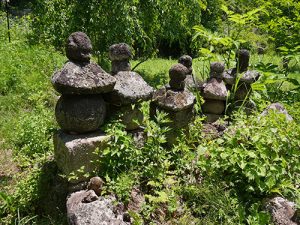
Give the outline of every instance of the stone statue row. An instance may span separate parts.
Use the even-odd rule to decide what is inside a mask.
[[[75,31],[68,39],[66,45],[66,55],[68,60],[62,69],[54,74],[52,78],[52,83],[55,90],[61,94],[56,106],[55,113],[56,119],[61,129],[54,136],[55,159],[60,170],[69,175],[75,171],[81,170],[82,174],[92,172],[96,167],[91,162],[96,161],[95,149],[101,150],[105,148],[110,138],[99,130],[107,118],[118,115],[128,131],[138,130],[143,120],[143,115],[140,105],[143,101],[151,100],[150,107],[150,117],[154,119],[157,111],[163,111],[168,114],[170,121],[169,125],[172,129],[167,135],[167,141],[172,144],[176,138],[177,134],[172,132],[182,129],[188,129],[188,125],[193,121],[195,114],[194,106],[196,102],[193,90],[201,94],[205,101],[202,107],[202,111],[207,117],[208,122],[214,122],[224,114],[229,91],[234,89],[235,101],[246,102],[251,91],[251,83],[255,82],[259,76],[257,72],[248,70],[250,56],[248,50],[240,50],[237,54],[237,67],[225,71],[224,63],[217,62],[210,64],[210,77],[206,82],[200,83],[194,78],[192,66],[192,58],[186,55],[179,58],[178,64],[173,65],[169,71],[169,84],[156,91],[144,81],[138,73],[131,71],[130,60],[132,56],[129,45],[123,43],[112,45],[109,49],[109,57],[112,62],[111,74],[107,73],[98,65],[90,61],[92,49],[91,41],[85,33]],[[76,179],[70,182],[77,183],[85,180],[84,175],[76,174]]]

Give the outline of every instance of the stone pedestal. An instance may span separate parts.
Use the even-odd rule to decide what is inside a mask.
[[[60,170],[67,176],[72,175],[76,175],[68,182],[73,183],[77,183],[88,180],[89,177],[85,177],[84,175],[92,172],[97,168],[97,160],[99,160],[99,157],[96,153],[96,149],[98,153],[102,151],[107,147],[107,144],[110,139],[110,137],[99,131],[91,133],[85,134],[76,135],[68,134],[60,130],[55,133],[54,138],[54,154],[57,165]]]

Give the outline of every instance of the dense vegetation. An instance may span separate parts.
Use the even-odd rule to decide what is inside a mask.
[[[179,143],[171,148],[167,148],[165,134],[168,129],[165,125],[166,115],[160,113],[157,122],[150,120],[147,109],[150,102],[144,104],[146,132],[148,137],[144,148],[136,148],[132,138],[118,121],[111,121],[102,128],[116,137],[102,155],[104,164],[100,164],[101,170],[94,173],[106,180],[105,189],[107,193],[114,192],[123,203],[129,202],[131,188],[138,187],[145,194],[146,202],[141,213],[131,215],[138,224],[148,223],[193,224],[270,224],[270,217],[262,207],[263,199],[276,195],[281,195],[300,204],[299,184],[300,178],[299,152],[300,148],[300,84],[298,59],[300,3],[293,1],[264,1],[260,0],[226,1],[219,0],[205,1],[182,0],[178,1],[132,1],[77,1],[61,0],[41,1],[22,1],[31,2],[35,12],[29,16],[12,20],[12,42],[8,43],[4,13],[0,20],[0,224],[65,224],[64,193],[53,193],[52,188],[62,179],[53,160],[52,134],[58,127],[54,119],[54,107],[57,97],[50,84],[49,79],[55,70],[61,67],[66,59],[60,52],[66,37],[73,31],[80,30],[87,32],[95,47],[95,58],[100,62],[106,62],[105,55],[110,44],[121,41],[130,43],[134,47],[137,56],[147,57],[160,49],[162,54],[175,56],[180,53],[193,52],[200,57],[194,59],[194,70],[199,79],[205,79],[208,75],[207,69],[211,60],[225,60],[228,67],[234,64],[233,54],[240,45],[252,49],[251,67],[261,72],[262,76],[252,87],[254,92],[251,98],[257,105],[257,112],[250,116],[245,115],[241,107],[231,115],[228,131],[221,137],[215,139],[207,136],[202,129],[203,115],[199,114],[188,135],[178,135]],[[140,65],[136,70],[155,88],[167,83],[167,72],[175,60],[153,58]],[[269,103],[278,101],[283,103],[295,121],[287,122],[282,115],[272,114],[262,118],[258,115]],[[260,55],[254,53],[261,47],[265,53]],[[175,47],[176,52],[168,52]],[[202,103],[200,98],[197,107]]]
[[[151,55],[158,48],[161,55],[174,56],[185,52],[196,54],[198,47],[202,45],[204,40],[192,43],[193,27],[199,25],[211,32],[216,32],[222,36],[236,37],[234,39],[244,39],[251,44],[251,48],[261,47],[275,50],[279,47],[285,47],[292,50],[299,45],[299,14],[300,4],[296,1],[267,1],[257,0],[251,1],[247,0],[239,1],[209,0],[211,1],[198,0],[162,1],[158,0],[144,1],[95,1],[91,0],[82,2],[65,0],[42,1],[36,0],[33,5],[35,10],[36,16],[33,23],[34,35],[40,40],[52,43],[57,47],[61,47],[69,33],[78,30],[84,31],[91,37],[95,47],[95,51],[105,52],[112,43],[123,41],[133,46],[136,51],[137,55]]]

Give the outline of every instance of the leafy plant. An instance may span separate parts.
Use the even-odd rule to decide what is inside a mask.
[[[235,53],[242,46],[246,44],[249,39],[246,37],[241,37],[241,33],[246,31],[250,33],[253,25],[253,21],[256,21],[258,18],[258,13],[264,11],[264,8],[262,7],[255,9],[243,14],[234,13],[234,12],[228,9],[226,5],[222,5],[221,9],[224,11],[228,19],[225,21],[226,27],[224,28],[226,32],[212,32],[200,25],[194,26],[195,33],[193,37],[193,41],[202,41],[202,38],[204,38],[206,44],[206,48],[200,48],[199,53],[210,61],[212,59],[223,59],[228,68],[230,65],[230,60],[234,57]]]
[[[299,176],[300,168],[297,162],[299,157],[299,134],[300,136],[299,127],[296,123],[286,121],[285,115],[272,113],[266,117],[261,117],[257,118],[253,117],[235,120],[235,125],[227,132],[223,138],[214,141],[209,145],[205,147],[201,147],[203,154],[201,164],[209,174],[214,174],[224,178],[228,183],[236,188],[241,194],[247,198],[250,194],[253,196],[263,196],[276,193],[279,194],[291,195],[296,188],[296,182]],[[209,154],[209,160],[206,159]]]

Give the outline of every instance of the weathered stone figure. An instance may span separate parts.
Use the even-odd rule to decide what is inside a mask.
[[[110,104],[110,114],[114,115],[117,114],[122,115],[121,119],[124,124],[127,130],[135,130],[139,128],[139,124],[143,122],[143,114],[140,109],[140,102],[145,101],[151,99],[153,91],[153,88],[147,84],[141,76],[135,72],[130,71],[130,65],[129,60],[131,57],[131,53],[130,48],[126,43],[121,43],[112,45],[109,49],[109,56],[112,61],[112,75],[113,73],[116,80],[116,84],[112,92],[108,93],[105,97],[106,101]]]
[[[236,67],[232,69],[230,69],[224,72],[223,77],[223,78],[227,85],[227,88],[232,91],[231,92],[235,94],[235,101],[240,102],[244,102],[242,101],[247,100],[251,92],[251,84],[255,82],[259,78],[260,74],[256,71],[254,71],[248,70],[250,57],[250,53],[248,50],[242,49],[236,52]],[[236,90],[233,90],[235,86],[237,87]],[[237,86],[235,85],[236,83],[237,81]]]
[[[186,76],[189,72],[188,68],[180,64],[174,64],[169,71],[169,75],[170,79],[169,86],[171,87],[164,87],[156,91],[153,96],[152,101],[150,105],[150,114],[153,119],[157,110],[166,112],[171,122],[168,124],[172,130],[167,134],[167,140],[170,145],[174,144],[179,133],[177,132],[181,129],[188,129],[189,123],[193,121],[194,117],[194,112],[195,96],[190,92],[185,89],[185,82]]]
[[[188,70],[188,72],[186,76],[185,83],[185,87],[189,89],[196,89],[198,87],[197,83],[193,74],[192,61],[192,57],[188,55],[183,55],[178,59],[178,63],[179,63],[185,66]]]
[[[77,183],[86,179],[83,175],[88,172],[92,172],[95,168],[91,161],[96,161],[97,157],[94,153],[97,147],[99,150],[104,149],[109,138],[100,131],[100,127],[104,122],[106,114],[106,104],[103,99],[102,95],[113,90],[116,80],[115,78],[107,73],[98,65],[90,61],[92,47],[90,39],[85,33],[80,32],[76,32],[71,34],[67,41],[66,48],[66,54],[69,60],[60,71],[56,72],[52,78],[53,87],[62,95],[58,101],[56,106],[55,113],[56,119],[62,130],[58,131],[54,136],[54,141],[55,159],[59,169],[67,175],[74,173],[78,177],[70,182]],[[84,169],[80,174],[76,171]]]
[[[119,44],[115,44],[109,47],[109,56],[112,62],[112,69],[111,73],[114,75],[118,73],[120,71],[131,71],[131,66],[129,60],[131,59],[132,55],[130,49],[130,47],[125,43],[121,43]]]
[[[226,105],[226,101],[228,93],[226,87],[226,86],[222,79],[222,75],[224,71],[225,67],[223,63],[217,62],[215,62],[210,64],[210,77],[207,82],[202,85],[201,90],[201,94],[205,101],[203,105],[202,104],[202,109],[203,113],[207,116],[207,121],[210,122],[214,122],[218,119],[224,114]]]

